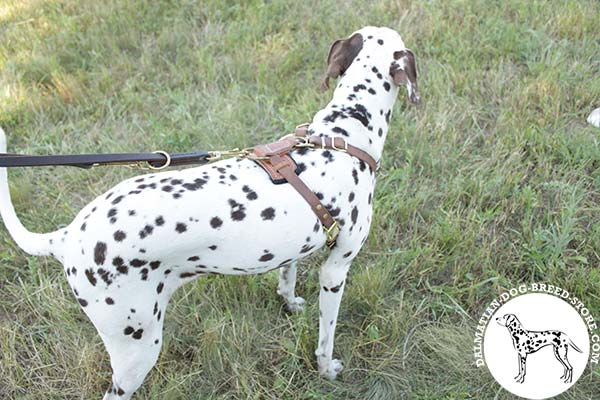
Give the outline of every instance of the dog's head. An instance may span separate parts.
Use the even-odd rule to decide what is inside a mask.
[[[519,323],[518,319],[517,318],[514,314],[505,314],[504,316],[496,318],[496,321],[499,325],[507,327],[516,327]]]
[[[421,100],[418,91],[416,61],[414,53],[405,47],[401,37],[396,31],[385,27],[372,27],[368,26],[356,31],[349,38],[336,40],[331,46],[327,60],[327,70],[326,77],[322,85],[322,89],[329,89],[329,78],[337,78],[342,75],[354,64],[358,64],[358,68],[369,68],[379,79],[383,79],[391,86],[406,86],[410,101],[415,104],[419,104]]]

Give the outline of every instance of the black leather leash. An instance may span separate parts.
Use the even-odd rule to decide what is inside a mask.
[[[82,168],[90,168],[103,165],[118,165],[143,166],[143,163],[147,163],[148,168],[158,170],[171,166],[198,164],[203,164],[212,161],[214,155],[212,152],[202,151],[169,154],[163,151],[157,151],[152,153],[127,153],[105,154],[60,155],[25,155],[5,153],[0,153],[0,167],[26,167],[49,166],[72,166]]]

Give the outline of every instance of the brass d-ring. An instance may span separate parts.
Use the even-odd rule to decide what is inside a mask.
[[[165,163],[161,166],[157,167],[154,167],[152,164],[148,163],[148,167],[153,170],[161,170],[168,167],[171,163],[171,157],[168,152],[162,151],[155,151],[152,153],[163,155],[166,159]]]

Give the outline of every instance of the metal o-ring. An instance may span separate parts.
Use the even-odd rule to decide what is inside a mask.
[[[148,163],[148,167],[153,170],[161,170],[168,167],[171,163],[171,157],[168,152],[162,151],[155,151],[152,153],[163,155],[166,159],[165,163],[161,166],[157,167],[154,167],[152,164]]]

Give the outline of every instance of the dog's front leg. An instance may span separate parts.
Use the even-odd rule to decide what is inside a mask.
[[[521,377],[522,373],[522,367],[521,356],[519,352],[518,355],[518,375],[513,378],[514,379],[517,381],[519,381]]]
[[[297,262],[295,261],[285,266],[280,269],[278,290],[277,293],[283,297],[286,303],[286,307],[289,312],[296,313],[304,311],[305,301],[302,297],[296,297],[295,294],[296,277],[297,267]]]
[[[527,354],[520,356],[520,379],[516,382],[523,383],[525,378],[526,372],[526,362]]]
[[[340,360],[332,359],[334,340],[334,336],[340,304],[350,263],[349,259],[344,259],[339,250],[333,250],[326,262],[322,265],[320,270],[319,323],[319,340],[318,347],[315,353],[317,357],[318,366],[320,374],[330,379],[335,379],[338,373],[342,371],[343,366]]]

